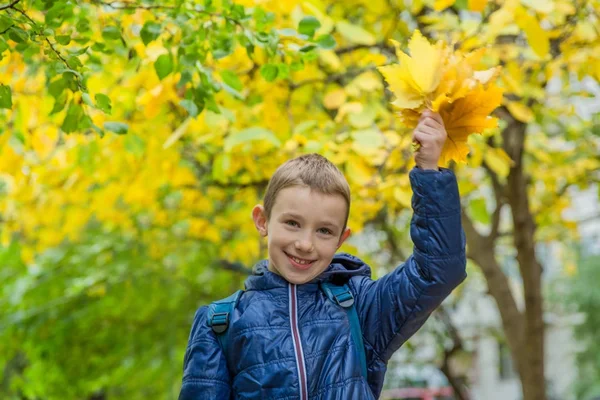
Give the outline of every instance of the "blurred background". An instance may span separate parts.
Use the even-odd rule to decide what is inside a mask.
[[[600,200],[600,2],[596,0],[348,0],[130,1],[12,0],[0,6],[0,399],[39,400],[177,399],[181,382],[183,357],[195,309],[241,288],[253,264],[266,256],[266,245],[255,232],[250,216],[251,207],[260,202],[270,175],[279,164],[302,153],[318,152],[342,168],[352,187],[353,199],[349,225],[355,234],[343,249],[367,260],[377,278],[399,265],[413,251],[409,233],[411,192],[407,172],[412,168],[410,131],[400,123],[389,101],[393,99],[376,67],[397,62],[393,39],[406,51],[408,38],[418,29],[430,40],[451,43],[458,52],[481,51],[481,70],[501,65],[498,83],[504,90],[503,104],[493,113],[501,119],[498,128],[470,137],[467,164],[452,165],[459,179],[469,259],[468,278],[390,362],[382,399],[589,400],[600,396]]]

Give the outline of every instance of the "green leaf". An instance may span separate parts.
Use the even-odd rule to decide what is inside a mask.
[[[278,65],[277,63],[278,71],[277,77],[280,79],[285,79],[289,77],[290,69],[289,65],[288,65],[284,63],[279,63]]]
[[[0,85],[0,108],[6,108],[11,109],[12,107],[12,94],[10,90],[10,86],[8,86],[4,84]]]
[[[161,33],[161,25],[155,22],[151,21],[147,21],[144,25],[140,32],[140,36],[145,46],[147,46],[149,43],[158,38]]]
[[[92,107],[96,107],[95,106],[89,94],[90,93],[83,93],[82,96],[82,98],[85,104]]]
[[[224,151],[230,151],[234,147],[239,144],[248,143],[252,141],[265,140],[271,143],[275,146],[280,146],[280,141],[271,131],[261,127],[253,127],[251,128],[245,129],[229,135],[224,142]]]
[[[75,56],[72,56],[67,59],[67,62],[71,68],[79,68],[83,66],[83,65],[79,59],[79,58]]]
[[[220,109],[214,98],[214,96],[210,95],[212,96],[207,97],[205,101],[206,107],[207,109],[219,114],[221,113]]]
[[[69,53],[70,53],[74,56],[79,56],[83,54],[88,50],[89,46],[86,46],[80,49],[68,49]]]
[[[133,134],[130,134],[126,136],[124,144],[126,151],[127,151],[139,157],[143,154],[146,148],[146,144],[145,140],[137,135]]]
[[[321,26],[320,22],[313,16],[303,17],[298,26],[298,32],[307,36],[312,37],[318,28],[319,29]]]
[[[0,32],[4,32],[7,31],[8,28],[14,25],[13,20],[10,18],[9,18],[2,14],[0,14]]]
[[[50,115],[53,115],[63,110],[66,105],[67,101],[67,93],[63,91],[57,96],[55,96],[55,102],[53,108],[50,113]]]
[[[102,33],[102,37],[107,40],[117,40],[121,38],[121,33],[118,27],[114,26],[108,26],[103,29]]]
[[[490,223],[490,216],[487,210],[486,205],[485,199],[481,198],[473,199],[469,204],[469,210],[471,215],[474,220],[481,223],[486,225]]]
[[[58,35],[57,37],[56,35],[56,40],[59,44],[63,45],[67,45],[70,43],[71,39],[72,38],[68,35]]]
[[[261,67],[260,71],[261,75],[266,81],[270,82],[274,81],[277,77],[278,73],[278,69],[276,65],[270,64],[266,64]]]
[[[268,42],[270,37],[269,34],[268,34],[264,32],[258,32],[255,37],[256,37],[257,40],[262,43],[266,43]]]
[[[167,76],[173,71],[173,62],[172,58],[170,54],[161,54],[157,59],[154,64],[155,69],[158,76],[160,80],[164,79]]]
[[[29,37],[26,31],[18,27],[12,26],[9,31],[8,36],[11,40],[12,40],[17,43],[24,43],[28,41]]]
[[[2,84],[0,86],[0,108],[12,109],[12,99],[11,90],[9,86]]]
[[[307,45],[306,45],[300,48],[299,51],[305,53],[310,51],[316,48],[318,46],[311,44]]]
[[[337,44],[335,40],[332,35],[326,34],[327,35],[322,35],[317,38],[316,42],[320,48],[327,49],[331,49],[335,48]]]
[[[363,28],[357,25],[352,24],[346,21],[338,21],[336,24],[336,29],[344,38],[353,43],[360,44],[368,45],[372,45],[376,43],[375,37],[369,32]]]
[[[191,100],[187,99],[181,101],[180,104],[190,115],[190,116],[195,117],[199,114],[199,109],[197,105]]]
[[[109,121],[105,122],[103,126],[105,130],[106,130],[119,134],[126,134],[128,130],[128,124],[119,122]]]
[[[462,10],[467,10],[468,8],[468,0],[456,0],[453,6],[455,9]]]
[[[97,93],[95,96],[96,106],[101,110],[107,114],[111,115],[112,108],[111,101],[109,97],[101,93]]]
[[[290,70],[296,72],[304,69],[304,63],[302,59],[298,59],[300,60],[294,60],[290,65]]]
[[[0,54],[4,52],[6,50],[10,48],[4,39],[0,37]]]
[[[241,81],[237,75],[232,71],[228,70],[224,70],[220,72],[221,77],[223,80],[223,82],[232,88],[238,91],[240,91],[243,89],[243,85]]]
[[[84,116],[84,111],[82,107],[77,103],[71,102],[61,128],[65,133],[70,133],[74,132],[79,129],[80,122],[81,122]]]
[[[54,97],[58,97],[62,92],[63,94],[65,87],[66,89],[66,81],[62,78],[58,78],[60,79],[55,80],[48,85],[48,93]]]

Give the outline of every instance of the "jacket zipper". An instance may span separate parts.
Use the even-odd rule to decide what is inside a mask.
[[[299,333],[297,313],[298,309],[297,304],[297,289],[295,284],[289,284],[289,301],[290,321],[292,336],[296,360],[300,381],[300,400],[308,400],[307,380],[305,363],[302,346]]]

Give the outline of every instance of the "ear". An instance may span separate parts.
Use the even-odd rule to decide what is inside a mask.
[[[252,216],[255,226],[259,233],[263,237],[267,236],[267,227],[268,223],[264,208],[262,205],[256,205],[252,211]]]
[[[337,248],[339,249],[347,238],[351,235],[351,231],[350,228],[346,228],[340,237]]]

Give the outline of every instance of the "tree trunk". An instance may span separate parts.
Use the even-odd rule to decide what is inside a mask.
[[[479,265],[486,279],[489,292],[497,304],[507,342],[517,371],[520,376],[524,400],[546,400],[546,385],[544,371],[544,342],[543,301],[541,276],[542,268],[536,257],[535,248],[535,224],[529,205],[527,187],[528,182],[524,170],[523,159],[526,125],[514,119],[506,109],[501,108],[496,111],[508,124],[502,133],[503,139],[503,147],[514,163],[510,170],[505,187],[500,184],[496,175],[488,169],[489,174],[492,180],[497,204],[492,221],[491,233],[487,236],[480,234],[475,228],[468,216],[463,211],[463,226],[467,237],[468,251],[467,256]],[[498,237],[498,227],[500,216],[500,210],[505,201],[510,206],[513,224],[513,240],[520,272],[522,276],[525,308],[523,313],[520,312],[509,286],[509,281],[495,258],[495,244]]]
[[[517,259],[523,283],[525,306],[525,327],[522,356],[527,367],[521,373],[524,400],[546,400],[544,365],[544,343],[545,333],[543,317],[543,302],[541,276],[542,268],[536,257],[535,244],[535,223],[529,205],[527,187],[528,182],[524,170],[523,159],[526,125],[514,119],[509,115],[503,117],[510,124],[503,130],[504,148],[514,162],[507,180],[507,196],[512,212],[514,245],[517,251]]]

